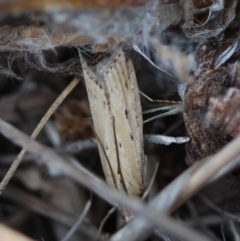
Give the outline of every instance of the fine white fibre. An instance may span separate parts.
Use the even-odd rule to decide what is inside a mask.
[[[1,26],[0,37],[0,51],[26,51],[33,52],[38,51],[44,49],[52,49],[55,47],[52,43],[51,36],[50,38],[49,34],[46,29],[38,27],[31,26],[29,27],[17,27],[3,26],[2,28]]]
[[[226,1],[220,0],[213,1],[213,3],[209,6],[199,10],[194,8],[189,11],[186,11],[187,7],[189,10],[188,3],[189,3],[193,2],[189,0],[185,0],[183,4],[185,9],[184,13],[186,14],[187,13],[188,18],[185,17],[184,31],[188,37],[193,37],[206,38],[214,37],[218,35],[226,29],[227,27],[235,17],[235,9],[238,1],[236,0],[228,0],[227,3],[229,5],[224,7],[224,2]],[[200,20],[198,24],[195,24],[193,20],[196,14],[200,13],[201,12],[203,13],[204,11],[209,13],[206,21],[202,23]],[[198,19],[195,19],[195,22],[198,22]],[[220,24],[216,24],[217,21]],[[191,19],[191,22],[188,20]]]
[[[149,38],[154,36],[156,37],[171,24],[172,25],[176,24],[180,21],[181,11],[180,3],[178,2],[174,4],[161,4],[160,1],[153,0],[148,2],[143,7],[136,7],[113,10],[107,9],[101,10],[97,9],[78,11],[59,10],[48,12],[41,16],[44,22],[52,23],[52,28],[54,31],[65,30],[76,31],[81,35],[86,35],[90,37],[98,43],[104,43],[108,37],[118,34],[126,38],[130,38],[134,43],[140,43],[146,44],[149,42]]]
[[[157,135],[151,134],[153,135],[146,135],[144,136],[146,140],[152,143],[158,144],[169,145],[174,143],[179,144],[185,143],[189,141],[191,139],[188,137],[174,137],[162,135]]]
[[[170,73],[156,65],[150,58],[149,54],[147,54],[147,51],[143,48],[145,47],[141,47],[140,49],[139,45],[135,44],[133,44],[133,49],[139,53],[153,66],[157,69],[167,74],[172,77],[173,77]]]
[[[185,83],[181,83],[183,84],[179,84],[177,88],[178,88],[178,93],[182,101],[184,101],[186,90],[187,88],[187,84]]]
[[[229,59],[231,58],[233,54],[237,51],[237,49],[239,46],[239,38],[237,38],[237,40],[230,46],[221,54],[218,57],[215,63],[214,69],[215,68],[216,69],[220,67],[222,65]]]
[[[107,39],[112,36],[117,35],[128,41],[124,42],[130,47],[134,44],[142,44],[148,47],[149,41],[152,37],[159,37],[162,32],[170,25],[177,24],[181,16],[181,8],[179,2],[172,4],[162,4],[157,0],[151,0],[141,7],[136,7],[112,10],[113,9],[90,9],[78,10],[68,9],[47,11],[31,16],[33,23],[41,21],[46,23],[46,27],[30,26],[13,27],[7,26],[1,27],[0,36],[0,50],[5,51],[20,51],[20,56],[23,56],[26,63],[32,67],[54,73],[60,73],[74,75],[79,74],[76,68],[77,63],[76,58],[62,64],[46,62],[46,49],[57,55],[56,47],[61,46],[74,46],[78,47],[93,43],[106,43]],[[155,67],[159,68],[156,64]],[[151,63],[154,64],[153,60]]]
[[[82,73],[81,72],[79,68],[79,62],[77,58],[73,58],[68,60],[68,61],[61,63],[48,63],[46,59],[46,54],[44,51],[40,51],[34,53],[22,52],[22,56],[24,59],[26,64],[29,66],[41,71],[46,71],[52,73],[57,73],[69,76],[70,75],[79,75]]]
[[[54,48],[61,46],[82,46],[90,42],[90,38],[85,36],[81,36],[76,32],[64,32],[58,33],[52,32],[46,27],[31,26],[25,27],[26,26],[16,27],[12,27],[5,25],[7,26],[0,27],[0,51],[18,51],[37,52],[45,50],[50,50],[54,51]]]
[[[24,80],[23,79],[12,71],[12,70],[5,68],[4,69],[1,65],[0,68],[0,74],[4,75],[11,78],[16,79],[20,81]]]
[[[32,15],[30,20],[38,22],[40,21],[46,24],[45,28],[35,26],[15,28],[7,26],[2,27],[0,33],[0,50],[7,51],[20,51],[24,57],[25,61],[32,67],[54,73],[69,73],[70,75],[79,74],[75,67],[77,63],[76,60],[70,60],[70,62],[61,64],[52,64],[46,61],[46,54],[45,50],[51,51],[57,53],[56,47],[61,46],[72,46],[81,47],[88,44],[105,44],[110,37],[117,35],[125,39],[125,47],[134,48],[156,68],[166,73],[172,77],[172,75],[149,58],[148,54],[150,41],[154,38],[159,39],[162,32],[169,26],[178,24],[181,18],[182,8],[179,1],[172,4],[166,3],[156,0],[152,0],[147,2],[144,6],[139,7],[135,7],[112,9],[86,9],[82,10],[66,9],[59,9],[42,12],[37,15]],[[139,46],[145,46],[144,49]]]

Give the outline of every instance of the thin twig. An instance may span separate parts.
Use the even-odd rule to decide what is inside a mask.
[[[154,172],[151,179],[149,184],[142,197],[142,200],[144,200],[149,194],[153,186],[153,184],[155,180],[159,167],[159,162],[157,162],[155,167]]]
[[[68,160],[66,160],[51,149],[46,147],[32,139],[9,124],[0,119],[0,133],[17,144],[36,155],[38,162],[47,166],[52,175],[57,175],[55,176],[64,175],[70,177],[78,183],[87,187],[96,193],[105,200],[113,205],[118,204],[132,211],[143,218],[139,219],[145,223],[144,219],[148,220],[146,224],[162,228],[171,233],[187,241],[210,241],[210,239],[201,234],[182,225],[166,215],[157,212],[152,207],[148,207],[139,200],[131,198],[125,194],[120,192],[114,188],[109,186],[87,170],[77,162],[72,162],[72,166]]]
[[[234,241],[240,241],[240,236],[235,225],[233,221],[230,221],[229,224],[231,232],[232,230],[232,236],[233,234]]]
[[[117,210],[117,206],[115,206],[111,208],[101,222],[99,227],[97,237],[97,241],[99,241],[100,236],[103,228],[106,222],[111,215]]]
[[[50,107],[37,126],[33,132],[31,136],[32,139],[35,139],[38,135],[44,126],[51,116],[56,110],[63,101],[68,95],[75,87],[79,82],[79,78],[74,78],[70,83],[59,96]],[[17,157],[12,164],[1,183],[0,184],[0,195],[4,190],[6,186],[16,170],[24,156],[26,152],[25,148],[24,150],[23,148]]]
[[[220,215],[212,215],[212,214],[210,215],[202,216],[198,218],[200,220],[195,220],[191,218],[191,219],[184,220],[184,223],[189,226],[194,227],[194,226],[197,227],[199,223],[199,222],[206,226],[209,226],[220,225],[225,222],[226,222],[225,218]]]
[[[80,216],[76,223],[73,226],[67,233],[63,239],[60,241],[68,241],[76,231],[79,226],[80,226],[87,214],[91,206],[92,202],[92,196],[91,194],[90,198],[86,204],[83,211]]]
[[[204,202],[204,203],[208,205],[208,207],[209,207],[216,212],[220,214],[224,217],[232,220],[235,222],[240,223],[240,216],[236,215],[233,214],[223,210],[215,205],[215,204],[208,199],[205,195],[201,194],[199,194],[199,196]]]
[[[240,136],[238,136],[230,143],[224,148],[216,154],[210,158],[195,163],[187,170],[166,187],[166,188],[151,201],[149,205],[154,208],[156,212],[161,212],[169,213],[173,211],[181,205],[190,198],[202,188],[217,177],[219,177],[229,171],[229,167],[233,168],[239,161],[240,150],[239,147],[240,140]],[[133,241],[137,240],[140,241],[146,239],[153,231],[154,227],[148,222],[141,219],[135,218],[134,220],[116,233],[111,239],[111,241],[119,241],[123,239],[123,238],[129,241]]]
[[[227,241],[224,233],[224,224],[222,224],[221,227],[221,232],[223,240],[223,241]]]
[[[200,231],[204,233],[207,235],[214,241],[220,241],[219,238],[218,238],[208,229],[204,223],[201,223],[199,217],[198,211],[197,211],[196,207],[192,201],[193,200],[190,200],[186,202],[186,203],[188,207],[193,220],[195,220],[196,224],[198,228],[198,230],[202,230]]]
[[[55,206],[50,204],[43,200],[13,186],[10,184],[7,189],[3,192],[2,196],[24,207],[24,208],[53,220],[64,225],[64,226],[69,227],[69,228],[75,224],[77,220],[76,220],[75,216],[72,215],[63,210],[60,209]],[[83,221],[80,227],[80,231],[90,240],[94,240],[97,234],[97,229],[88,222]],[[99,239],[99,241],[101,241],[105,240],[102,235]]]

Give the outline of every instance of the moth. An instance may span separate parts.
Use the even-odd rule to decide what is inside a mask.
[[[83,56],[80,55],[85,82],[88,95],[94,128],[98,142],[98,148],[104,173],[108,184],[124,192],[133,197],[140,198],[143,194],[143,168],[144,162],[143,139],[143,125],[141,105],[137,82],[133,64],[130,59],[126,59],[125,55],[120,48],[114,52],[110,58],[101,62],[94,67],[89,67]],[[130,220],[132,215],[129,211],[123,209],[122,214],[126,221]]]

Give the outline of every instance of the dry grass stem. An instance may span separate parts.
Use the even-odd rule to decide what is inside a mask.
[[[75,79],[70,82],[70,83],[58,97],[50,107],[49,109],[40,121],[39,123],[33,132],[31,136],[32,139],[35,139],[38,135],[46,123],[59,106],[68,95],[76,86],[79,82],[79,78],[75,78]],[[12,164],[1,183],[0,184],[0,194],[3,192],[6,186],[16,170],[24,156],[27,150],[23,149],[22,150]]]
[[[240,158],[239,108],[240,72],[240,5],[238,0],[84,0],[0,0],[0,179],[0,223],[13,228],[36,240],[66,240],[133,241],[159,240],[184,241],[239,241]],[[0,240],[11,240],[32,241],[4,227],[0,224]]]
[[[220,214],[220,215],[237,223],[240,223],[240,218],[239,214],[233,214],[223,210],[222,209],[218,207],[212,202],[204,195],[200,194],[201,195],[198,195],[203,201],[205,203],[212,209],[216,212]]]
[[[70,228],[75,225],[77,221],[75,216],[70,215],[62,210],[60,210],[52,205],[50,205],[46,202],[30,194],[12,186],[10,184],[7,189],[3,192],[2,197],[5,197],[13,201],[18,201],[20,205],[34,212],[49,218],[59,223],[63,224],[67,227]],[[90,225],[90,224],[86,222],[82,222],[79,229],[91,239],[95,239],[97,235],[97,229]],[[103,237],[99,237],[99,240],[104,240]]]
[[[83,211],[80,216],[78,220],[77,221],[68,232],[66,235],[61,241],[68,241],[76,231],[86,217],[87,214],[92,204],[92,198],[90,198],[88,202],[86,204]]]
[[[155,212],[157,211],[150,207],[146,208],[144,204],[139,201],[133,199],[124,194],[119,192],[114,188],[109,187],[109,186],[88,171],[79,164],[75,162],[71,164],[66,160],[50,149],[38,143],[13,127],[0,119],[0,132],[6,137],[37,156],[39,162],[46,165],[51,174],[57,176],[64,175],[87,187],[96,193],[105,200],[113,205],[118,204],[147,219],[149,224],[162,228],[175,235],[188,241],[192,241],[193,239],[196,241],[210,241],[207,237],[178,223],[168,216],[161,214]],[[141,221],[145,222],[142,218]]]
[[[233,168],[233,163],[237,165],[236,159],[240,154],[240,149],[238,148],[240,143],[240,136],[238,136],[229,144],[219,152],[210,158],[194,164],[182,174],[178,177],[171,183],[150,202],[149,205],[159,212],[169,213],[173,211],[181,205],[195,194],[202,188],[217,177],[218,176],[220,171],[222,176],[225,173],[221,171],[228,166],[232,166],[230,167]],[[134,221],[128,224],[111,238],[111,241],[120,241],[123,237],[130,241],[139,240],[143,240],[151,234],[153,230],[153,226],[149,225],[149,223],[140,219],[135,218]]]

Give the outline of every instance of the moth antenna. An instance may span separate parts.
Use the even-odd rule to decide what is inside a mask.
[[[162,100],[154,100],[142,92],[140,90],[139,93],[145,97],[145,98],[151,102],[159,103],[161,104],[165,104],[165,106],[163,106],[155,108],[141,112],[144,114],[147,114],[152,113],[158,111],[167,111],[164,113],[162,113],[146,120],[142,122],[145,123],[149,122],[158,118],[160,118],[171,115],[177,114],[182,112],[183,106],[183,102],[181,101]]]
[[[142,122],[144,123],[144,124],[153,120],[158,119],[156,118],[161,118],[163,117],[172,115],[177,114],[182,112],[182,106],[179,106],[175,108],[164,113],[162,113],[146,120]]]
[[[90,208],[92,204],[92,192],[90,192],[90,197],[85,206],[83,211],[80,216],[76,222],[72,227],[67,233],[61,241],[66,241],[70,240],[73,235],[79,227],[85,218],[90,209]]]
[[[82,50],[79,48],[77,48],[79,55],[80,56],[82,56],[82,52],[84,54],[93,60],[95,60],[91,55],[87,54],[87,52],[83,50]]]
[[[154,113],[160,111],[169,111],[174,109],[178,107],[181,108],[182,108],[182,105],[181,104],[177,104],[175,105],[167,105],[154,108],[152,108],[148,110],[143,111],[142,113],[145,114]]]
[[[103,228],[106,222],[109,218],[116,210],[118,206],[117,204],[116,206],[112,207],[108,212],[101,222],[99,227],[97,235],[97,240],[95,241],[98,241]]]
[[[140,91],[138,92],[148,100],[153,103],[169,104],[182,104],[182,101],[178,101],[166,100],[154,100],[142,92]]]
[[[148,195],[151,190],[155,179],[157,174],[157,172],[159,168],[159,162],[157,162],[155,167],[153,175],[147,189],[146,190],[143,195],[142,200],[144,200]]]

